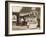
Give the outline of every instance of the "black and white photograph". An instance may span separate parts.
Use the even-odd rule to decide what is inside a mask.
[[[12,30],[18,30],[31,29],[35,29],[39,28],[40,30],[40,7],[25,7],[17,6],[13,6],[12,9]]]
[[[6,23],[5,21],[6,25],[6,27],[5,25],[6,29],[5,32],[6,30],[6,35],[18,35],[25,34],[23,35],[28,34],[43,34],[45,29],[44,28],[45,24],[43,23],[45,22],[44,17],[45,19],[44,15],[45,11],[44,12],[45,8],[44,10],[45,6],[44,8],[45,4],[44,3],[40,3],[32,2],[21,2],[17,1],[19,2],[15,1],[13,2],[9,1],[11,2],[7,1],[6,0],[5,6],[6,10],[5,8],[6,13],[5,11],[6,15],[5,13],[6,17],[5,16],[6,20]],[[7,30],[8,30],[8,31],[7,32]]]

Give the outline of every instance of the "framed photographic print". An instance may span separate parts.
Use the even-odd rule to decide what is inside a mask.
[[[35,2],[24,2],[20,1],[22,2],[18,1],[5,1],[5,35],[8,36],[22,35],[29,35],[40,34],[44,34],[45,32],[45,3]]]

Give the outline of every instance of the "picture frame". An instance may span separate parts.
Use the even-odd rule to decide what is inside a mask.
[[[21,35],[28,35],[41,34],[45,34],[45,3],[35,2],[31,2],[17,1],[5,1],[5,36],[14,36],[18,35],[16,36]]]

